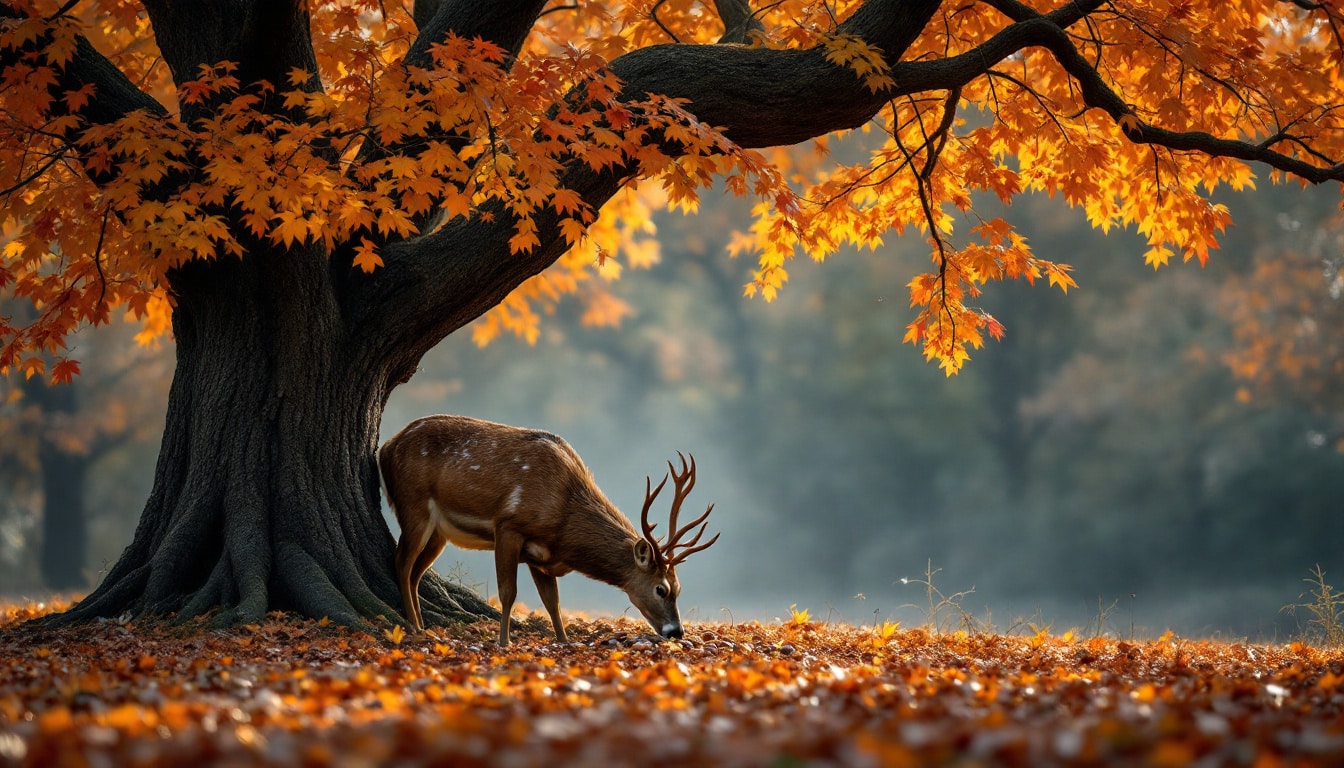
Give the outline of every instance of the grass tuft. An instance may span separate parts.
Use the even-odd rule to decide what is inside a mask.
[[[1325,579],[1325,572],[1318,563],[1312,571],[1310,577],[1302,580],[1311,586],[1297,597],[1300,602],[1285,606],[1282,610],[1290,615],[1299,616],[1299,609],[1309,617],[1304,632],[1309,642],[1329,648],[1344,648],[1344,604],[1339,593]]]

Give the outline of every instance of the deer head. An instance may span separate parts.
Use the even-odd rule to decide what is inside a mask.
[[[682,505],[695,483],[696,467],[694,457],[687,458],[678,451],[681,467],[680,473],[669,461],[669,472],[655,488],[646,476],[646,493],[641,515],[642,537],[634,542],[633,549],[636,571],[625,587],[631,602],[663,637],[677,639],[683,635],[677,605],[680,588],[675,568],[690,555],[707,548],[718,540],[720,533],[703,544],[699,543],[707,527],[707,519],[713,508],[711,503],[702,515],[678,528],[678,520]],[[667,540],[663,541],[653,535],[656,523],[650,524],[648,516],[652,504],[667,482],[669,474],[674,484],[673,499],[669,515]],[[682,541],[696,526],[700,526],[691,539]]]

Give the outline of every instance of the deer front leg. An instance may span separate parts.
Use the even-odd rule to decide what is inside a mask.
[[[498,641],[500,646],[507,646],[509,642],[509,629],[512,606],[515,600],[517,591],[517,570],[521,557],[521,552],[524,541],[521,535],[511,532],[497,532],[495,544],[495,556],[498,588],[502,614]]]
[[[559,610],[557,578],[533,565],[528,566],[542,602],[552,621],[558,641],[564,643],[568,642]]]

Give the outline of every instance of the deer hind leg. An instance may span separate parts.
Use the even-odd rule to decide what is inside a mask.
[[[444,549],[448,540],[446,535],[435,528],[429,536],[429,540],[416,559],[411,575],[411,592],[414,596],[415,614],[415,622],[419,630],[424,628],[420,597],[418,591],[419,585],[424,575],[432,566]]]
[[[416,570],[422,555],[427,552],[426,546],[436,531],[427,514],[421,515],[416,519],[410,515],[404,516],[397,514],[398,520],[402,528],[395,555],[395,565],[406,619],[418,630],[423,629],[419,605],[418,586],[424,570]],[[429,558],[430,562],[437,556],[436,552]]]
[[[568,642],[559,610],[558,586],[556,577],[544,571],[533,565],[528,566],[542,602],[552,621],[558,641],[563,643]]]
[[[509,631],[511,611],[517,592],[517,569],[520,562],[522,549],[524,541],[521,535],[508,531],[496,533],[495,554],[497,584],[502,612],[499,636],[499,645],[504,646],[509,645]]]

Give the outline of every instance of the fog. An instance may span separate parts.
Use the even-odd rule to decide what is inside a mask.
[[[927,255],[912,237],[876,255],[846,254],[825,265],[795,264],[795,279],[776,303],[736,298],[749,266],[725,259],[696,223],[663,222],[663,263],[649,273],[627,272],[620,287],[638,313],[619,330],[579,328],[565,312],[548,319],[536,348],[508,338],[481,350],[460,333],[427,356],[420,377],[394,395],[385,417],[384,436],[426,412],[452,412],[555,431],[571,441],[616,506],[637,516],[647,474],[656,482],[677,450],[694,454],[701,469],[688,509],[716,503],[710,526],[722,539],[680,567],[682,612],[692,619],[767,620],[806,608],[815,619],[1015,630],[1030,626],[1140,636],[1176,633],[1275,639],[1300,633],[1302,620],[1280,610],[1299,599],[1314,564],[1337,573],[1344,493],[1340,414],[1327,404],[1258,392],[1250,400],[1219,359],[1231,342],[1228,283],[1280,248],[1306,250],[1323,266],[1338,253],[1334,222],[1319,197],[1275,191],[1238,206],[1242,227],[1208,268],[1178,264],[1155,274],[1141,263],[1142,241],[1128,233],[1102,238],[1056,201],[1037,200],[1016,215],[1043,254],[1075,265],[1081,287],[1066,297],[1045,286],[990,286],[985,303],[1009,328],[1009,339],[977,351],[965,372],[949,380],[901,338],[910,319],[903,286]],[[607,615],[631,610],[620,591],[573,574],[560,582],[563,608]],[[448,547],[437,566],[493,594],[491,555]],[[519,599],[537,605],[529,585]]]
[[[875,254],[841,253],[824,264],[795,263],[790,284],[774,303],[740,297],[752,265],[727,259],[723,248],[741,212],[710,205],[700,217],[660,219],[661,263],[649,271],[628,270],[613,289],[636,310],[619,328],[585,328],[573,300],[545,316],[535,347],[509,337],[478,349],[465,329],[438,346],[387,405],[383,439],[423,414],[456,413],[557,432],[575,447],[615,505],[637,517],[647,475],[657,482],[678,450],[694,455],[700,470],[687,512],[715,503],[709,526],[721,539],[679,567],[684,620],[768,620],[806,609],[813,619],[1012,631],[1052,630],[1148,637],[1167,632],[1278,641],[1299,635],[1306,617],[1283,612],[1309,588],[1303,580],[1317,563],[1334,579],[1344,575],[1344,388],[1341,384],[1340,232],[1331,195],[1275,189],[1229,200],[1237,225],[1208,267],[1177,263],[1155,273],[1142,263],[1143,240],[1129,232],[1102,236],[1057,200],[1027,198],[1009,213],[1041,256],[1074,264],[1079,287],[1066,295],[1044,285],[989,285],[981,303],[1009,329],[1006,338],[976,351],[964,372],[949,379],[902,338],[911,319],[905,283],[928,265],[928,247],[915,236],[894,240]],[[86,393],[115,393],[136,434],[88,457],[90,548],[81,580],[91,585],[129,540],[152,474],[157,441],[143,427],[162,417],[167,348],[153,383],[116,384],[116,349],[131,354],[126,330],[82,334]],[[17,442],[0,468],[0,573],[8,593],[37,594],[44,587],[36,563],[42,498],[32,457]],[[620,591],[573,573],[560,580],[561,609],[600,615],[634,614]],[[491,555],[448,546],[436,567],[489,595],[496,592]],[[1253,372],[1245,356],[1268,338],[1296,338],[1297,361]],[[1,413],[21,435],[39,429],[11,398]],[[83,401],[85,420],[112,407],[90,394]],[[522,578],[519,600],[538,607],[530,581]]]

